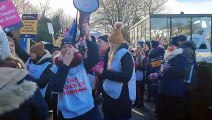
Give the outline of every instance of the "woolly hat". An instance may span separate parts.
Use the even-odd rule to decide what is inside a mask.
[[[136,43],[141,44],[139,45],[143,48],[145,43],[143,41],[139,41]]]
[[[180,42],[183,42],[187,40],[187,37],[184,35],[179,35],[178,37]]]
[[[159,42],[155,40],[152,40],[151,42],[152,48],[155,48],[159,46]]]
[[[5,33],[1,27],[0,28],[0,61],[3,61],[7,58],[11,56],[11,54],[9,46],[9,42],[7,37]]]
[[[179,47],[179,37],[177,35],[176,37],[172,37],[171,41],[170,41],[169,45],[173,45],[177,47]]]
[[[104,36],[99,36],[98,39],[100,39],[104,41],[104,42],[108,42],[108,35],[102,35]]]
[[[70,36],[63,36],[65,37],[61,40],[62,42],[60,47],[61,49],[63,45],[66,44],[72,44],[74,47],[76,43],[76,41],[72,39],[74,38]]]
[[[44,45],[42,42],[38,42],[40,43],[37,43],[30,48],[30,53],[33,53],[37,55],[38,56],[43,56],[45,52]]]
[[[115,28],[113,32],[109,35],[108,41],[111,43],[116,44],[120,44],[124,42],[124,38],[121,32],[123,24],[122,22],[116,22],[115,24]]]
[[[151,45],[150,41],[145,41],[145,46],[146,44],[149,48],[150,49],[151,49]]]

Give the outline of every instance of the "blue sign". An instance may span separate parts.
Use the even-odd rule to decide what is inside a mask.
[[[21,48],[26,51],[27,45],[27,39],[23,38],[21,39],[20,40]]]
[[[20,38],[30,38],[35,39],[36,35],[30,35],[20,34]]]
[[[22,20],[37,20],[38,18],[38,14],[22,14]]]

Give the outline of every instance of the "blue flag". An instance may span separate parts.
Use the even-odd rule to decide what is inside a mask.
[[[74,20],[70,28],[69,32],[69,36],[72,36],[70,37],[75,38],[76,31],[77,27],[77,25],[75,21],[76,20]]]

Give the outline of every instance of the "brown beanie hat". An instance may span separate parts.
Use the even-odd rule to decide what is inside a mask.
[[[109,35],[108,40],[110,43],[116,44],[120,44],[124,42],[124,38],[121,32],[123,24],[122,22],[116,22],[115,24],[115,28],[113,32]]]
[[[33,53],[37,55],[38,56],[43,56],[45,52],[44,45],[42,42],[38,42],[40,43],[37,43],[30,48],[30,53]]]

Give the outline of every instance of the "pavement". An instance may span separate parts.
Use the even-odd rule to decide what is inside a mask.
[[[156,118],[154,116],[154,111],[153,113],[154,106],[153,102],[144,102],[144,104],[145,108],[133,108],[132,111],[132,118],[129,120],[156,120]],[[99,109],[100,113],[103,119],[103,113],[101,111],[101,105],[99,105],[97,109]],[[48,120],[53,120],[53,114],[51,114]],[[52,112],[53,111],[49,112],[52,113]]]
[[[145,108],[133,108],[132,111],[132,118],[129,120],[156,120],[153,110],[154,110],[154,103],[152,102],[144,102],[144,104]]]

